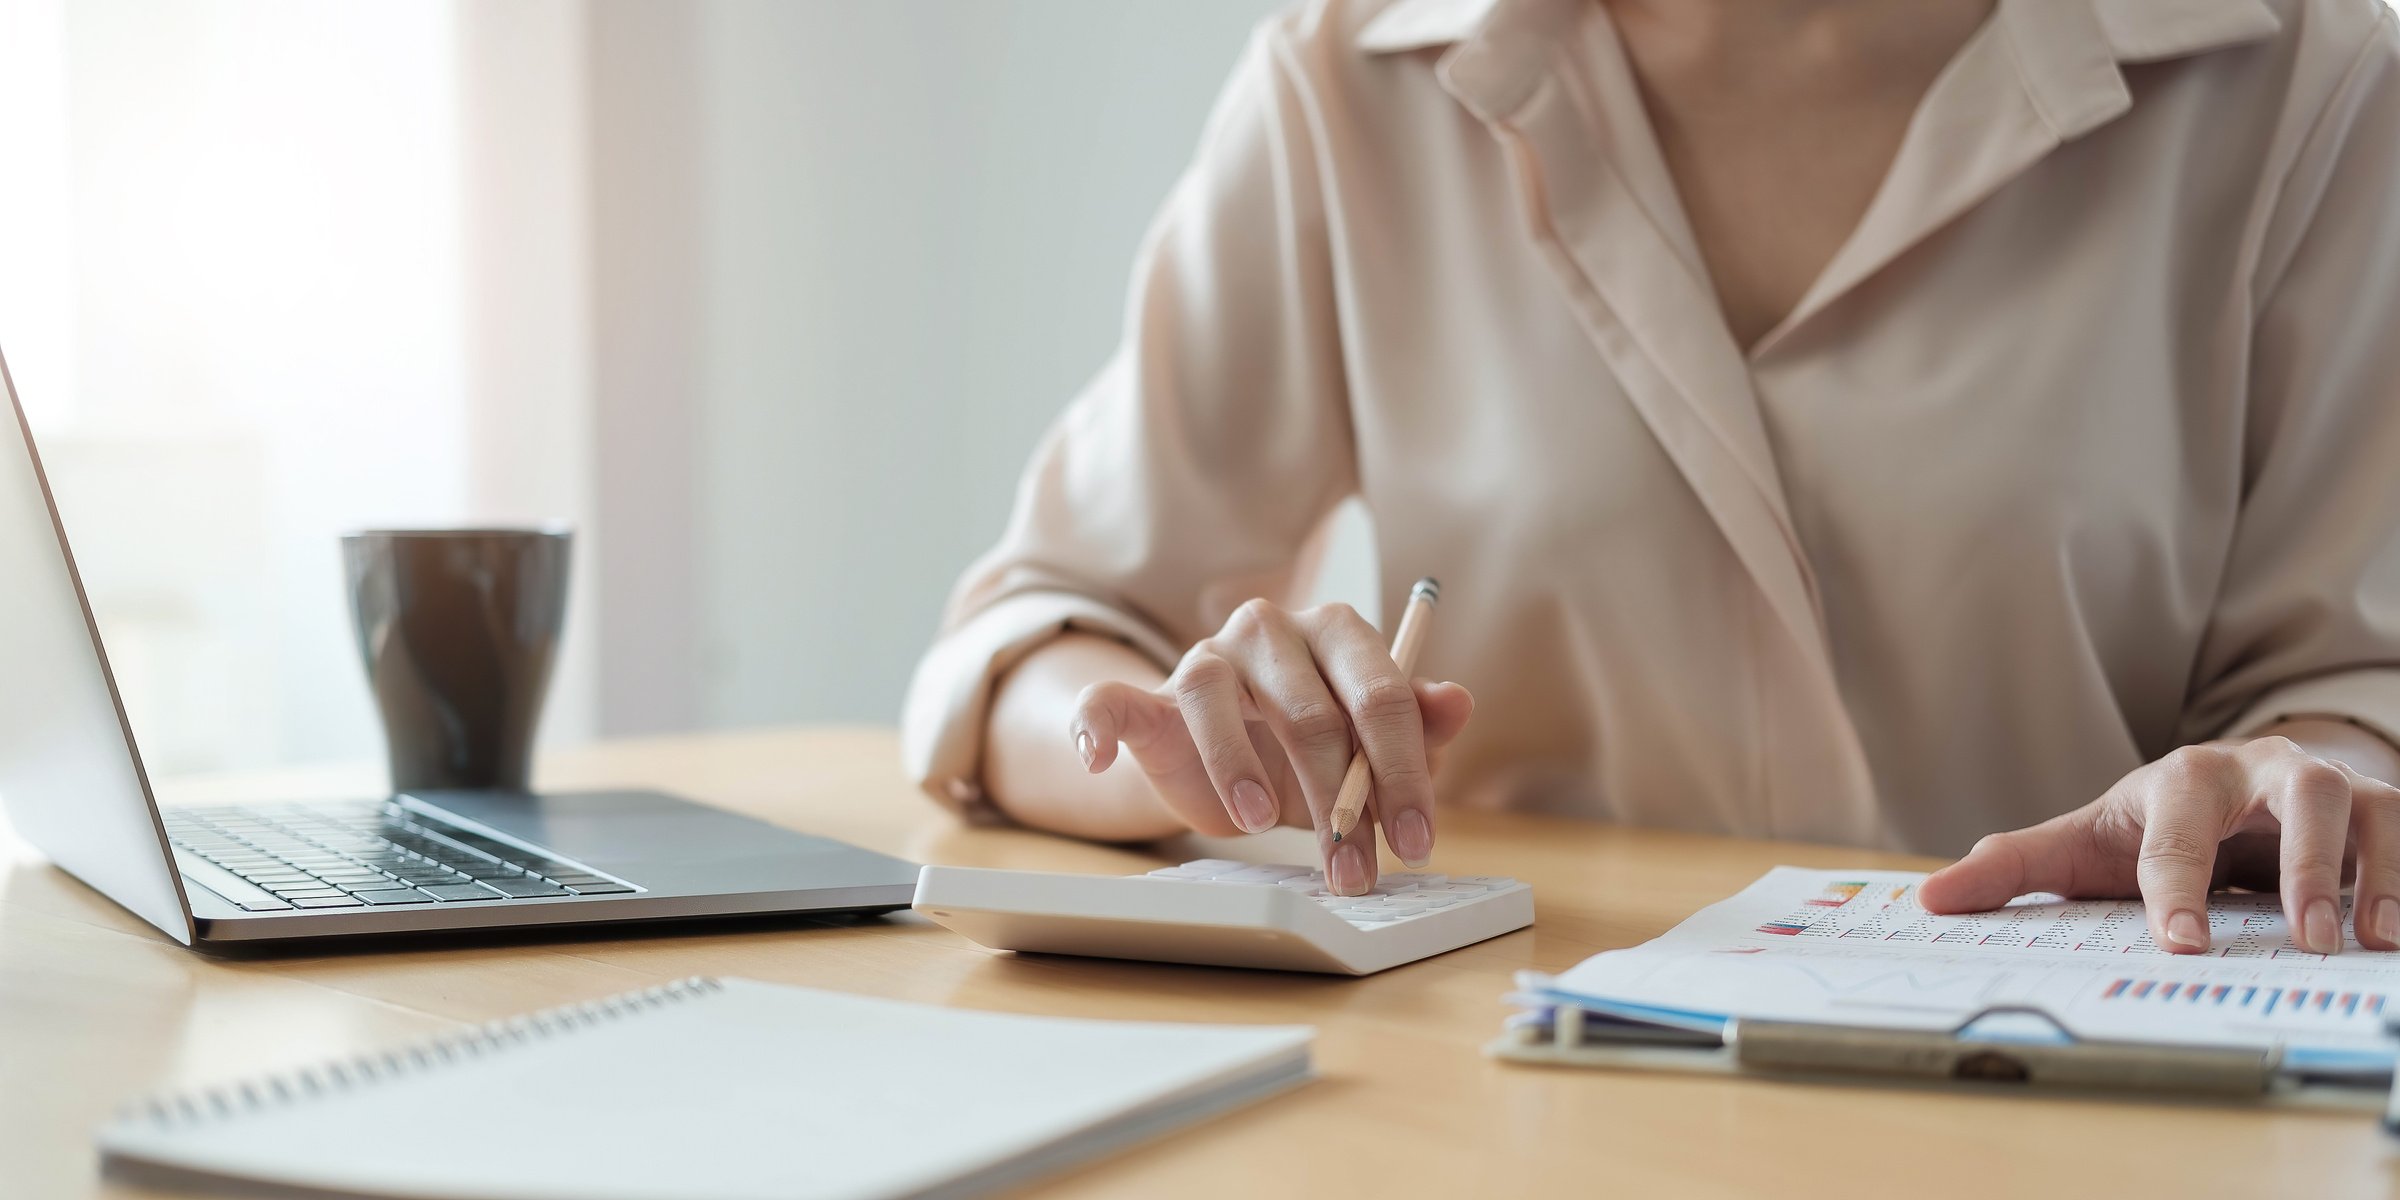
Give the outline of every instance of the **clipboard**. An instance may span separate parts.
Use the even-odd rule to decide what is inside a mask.
[[[1708,1074],[1800,1082],[1960,1088],[1978,1091],[2381,1112],[2394,1093],[2389,1076],[2313,1071],[2288,1062],[2282,1049],[2176,1045],[2083,1039],[2041,1009],[2015,1006],[1988,1007],[1947,1030],[1919,1030],[1728,1018],[1720,1034],[1630,1022],[1558,1001],[1547,1008],[1548,1020],[1525,1012],[1485,1047],[1488,1056],[1505,1061],[1550,1066]],[[1966,1037],[1978,1023],[2000,1016],[2033,1017],[2057,1032],[2059,1041]]]

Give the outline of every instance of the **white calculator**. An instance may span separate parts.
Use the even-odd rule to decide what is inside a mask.
[[[1124,877],[935,866],[922,868],[913,907],[931,919],[989,947],[1008,950],[1358,975],[1370,974],[1526,927],[1534,920],[1531,888],[1515,879],[1421,873],[1386,873],[1368,896],[1346,897],[1331,894],[1319,870],[1209,859]]]

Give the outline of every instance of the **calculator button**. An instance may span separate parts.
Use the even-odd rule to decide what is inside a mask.
[[[1449,883],[1427,887],[1419,890],[1421,895],[1444,895],[1462,899],[1485,894],[1493,889],[1477,884],[1453,881]]]
[[[1252,864],[1220,859],[1204,859],[1169,867],[1157,868],[1135,878],[1154,878],[1183,882],[1204,882],[1243,886],[1271,885],[1284,888],[1362,931],[1384,929],[1434,913],[1470,907],[1518,884],[1515,880],[1490,876],[1453,877],[1433,872],[1391,872],[1380,877],[1376,886],[1361,896],[1338,896],[1328,889],[1323,871],[1298,866]]]
[[[1284,880],[1307,874],[1302,868],[1274,866],[1256,866],[1215,877],[1218,882],[1269,884],[1279,883]]]

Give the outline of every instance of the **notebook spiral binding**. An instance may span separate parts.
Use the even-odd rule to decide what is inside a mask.
[[[429,1067],[467,1060],[722,990],[722,981],[709,977],[694,977],[584,1003],[534,1012],[443,1037],[284,1074],[180,1093],[156,1095],[130,1104],[119,1115],[124,1120],[146,1119],[157,1124],[184,1124],[301,1099],[317,1098]]]

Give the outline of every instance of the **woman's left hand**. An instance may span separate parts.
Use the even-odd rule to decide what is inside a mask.
[[[2096,802],[2029,828],[1985,837],[1964,858],[1927,878],[1918,894],[1925,908],[1941,914],[1997,908],[2021,893],[2051,892],[2070,897],[2141,897],[2145,903],[2152,940],[2171,953],[2199,954],[2209,949],[2208,892],[2224,885],[2278,891],[2295,944],[2319,954],[2338,953],[2342,944],[2341,898],[2345,874],[2355,875],[2355,935],[2370,950],[2400,950],[2400,789],[2308,751],[2286,736],[2267,736],[2244,742],[2186,746],[2128,774]]]

